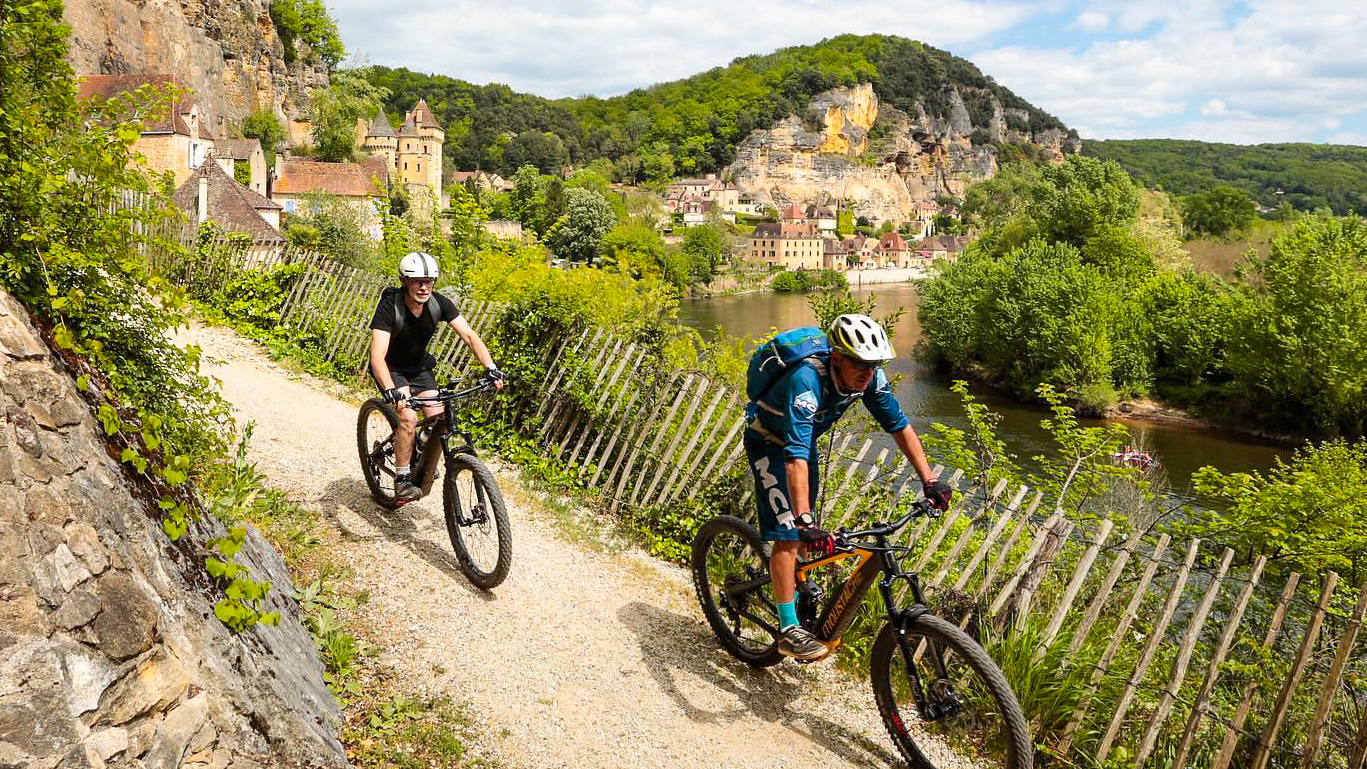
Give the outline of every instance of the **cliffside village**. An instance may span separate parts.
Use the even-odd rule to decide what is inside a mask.
[[[449,206],[442,182],[507,191],[513,184],[495,174],[477,171],[443,174],[442,162],[445,133],[423,98],[409,111],[396,131],[382,110],[371,120],[357,120],[355,145],[363,159],[356,163],[326,162],[281,152],[271,170],[258,140],[229,138],[225,118],[206,115],[192,98],[172,99],[163,113],[149,116],[134,147],[154,173],[170,172],[175,188],[172,200],[194,223],[215,222],[224,228],[249,234],[261,245],[283,244],[282,217],[295,213],[311,193],[330,193],[357,209],[370,236],[381,238],[379,203],[397,189],[404,190],[414,207]],[[952,212],[931,201],[917,201],[913,219],[901,224],[914,235],[909,243],[897,230],[875,237],[837,235],[838,211],[828,206],[790,204],[781,212],[780,221],[757,223],[740,258],[773,269],[862,269],[926,267],[936,259],[956,260],[969,239],[961,236],[932,236],[934,216]],[[667,186],[664,206],[687,227],[701,225],[714,214],[734,223],[736,215],[761,216],[763,207],[732,185],[712,175],[701,179],[682,179]],[[184,88],[175,76],[164,74],[144,75],[99,75],[82,78],[79,97],[97,103],[144,86]],[[522,237],[518,222],[487,222],[486,229],[497,237]]]

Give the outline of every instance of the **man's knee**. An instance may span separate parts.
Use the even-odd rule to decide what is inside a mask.
[[[417,411],[410,407],[406,407],[398,410],[398,415],[400,427],[410,431],[415,429],[418,419]]]

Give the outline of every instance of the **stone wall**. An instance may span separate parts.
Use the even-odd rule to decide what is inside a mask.
[[[280,557],[253,529],[237,558],[259,578],[271,580],[270,608],[282,613],[280,626],[232,634],[214,618],[206,587],[188,584],[185,573],[206,580],[202,567],[187,566],[131,491],[120,466],[110,458],[86,402],[30,324],[24,308],[0,290],[0,767],[190,767],[345,766],[344,753],[334,734],[339,712],[321,680],[322,667],[291,595],[290,580]],[[194,537],[215,536],[215,529],[201,525]]]
[[[164,73],[179,76],[195,93],[194,97],[214,122],[220,116],[236,123],[256,108],[273,108],[281,117],[292,118],[308,111],[308,89],[327,86],[327,74],[321,65],[306,64],[304,48],[292,67],[285,64],[284,50],[269,15],[269,0],[64,0],[64,19],[72,28],[68,58],[78,75]]]

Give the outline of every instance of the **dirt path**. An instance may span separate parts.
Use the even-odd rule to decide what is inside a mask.
[[[456,567],[441,518],[439,498],[430,498],[389,513],[372,504],[359,473],[355,445],[356,405],[334,397],[337,387],[281,370],[254,345],[224,330],[199,328],[187,334],[206,354],[205,372],[219,378],[241,421],[257,423],[250,456],[273,483],[304,505],[316,508],[341,535],[337,555],[355,568],[354,588],[370,594],[360,611],[387,648],[384,660],[418,690],[443,691],[469,707],[485,738],[479,750],[511,767],[689,767],[862,767],[895,765],[894,750],[879,721],[867,683],[840,674],[831,664],[800,666],[788,662],[767,671],[753,671],[721,652],[699,613],[687,571],[633,551],[605,552],[561,536],[553,513],[521,486],[515,471],[495,464],[495,472],[509,504],[514,541],[512,569],[508,580],[491,594],[472,588]]]

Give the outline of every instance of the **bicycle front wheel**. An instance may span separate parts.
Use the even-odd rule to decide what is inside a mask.
[[[905,644],[898,644],[898,633],[891,624],[885,625],[874,643],[870,664],[875,699],[887,730],[912,769],[940,769],[967,765],[1011,769],[1032,769],[1033,749],[1022,709],[1000,669],[973,639],[952,623],[930,614],[915,619],[903,637]],[[911,671],[914,667],[930,712],[923,712],[914,699]]]
[[[361,468],[372,497],[376,503],[389,510],[398,507],[394,489],[395,474],[394,433],[398,424],[398,418],[393,406],[377,398],[371,398],[362,405],[358,416],[357,437]]]
[[[504,501],[492,474],[479,459],[465,454],[458,454],[447,462],[443,486],[443,505],[447,530],[461,570],[474,585],[487,590],[496,587],[505,580],[511,564],[511,532]]]
[[[753,527],[738,518],[718,516],[701,527],[693,542],[691,562],[696,591],[704,615],[724,648],[738,659],[754,667],[772,666],[783,659],[777,647],[777,611],[771,596],[768,577],[770,550]]]

